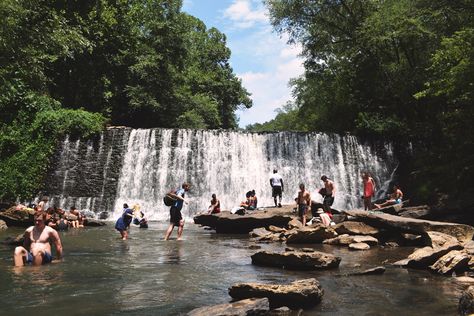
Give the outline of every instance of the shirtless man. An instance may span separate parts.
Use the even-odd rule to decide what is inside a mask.
[[[398,185],[394,185],[393,188],[393,193],[392,193],[387,201],[381,204],[374,204],[377,209],[396,204],[398,204],[402,203],[403,195],[403,193]]]
[[[309,191],[305,190],[305,185],[302,183],[299,185],[300,191],[298,191],[298,195],[296,201],[297,202],[298,214],[300,218],[303,225],[304,226],[306,226],[306,213],[311,210],[311,197]]]
[[[324,184],[324,192],[323,207],[325,212],[331,212],[331,207],[334,202],[334,198],[336,190],[333,181],[329,180],[329,178],[325,175],[324,174],[321,178]]]
[[[26,262],[36,266],[52,262],[52,254],[50,242],[53,242],[56,248],[57,258],[62,259],[62,245],[57,231],[50,227],[45,225],[46,213],[37,212],[34,217],[34,225],[26,229],[24,236],[24,244],[15,248],[14,257],[14,266],[24,266]]]
[[[48,201],[49,200],[47,196],[43,196],[41,200],[38,204],[36,209],[38,213],[39,212],[42,212],[46,210],[45,207],[45,206]]]

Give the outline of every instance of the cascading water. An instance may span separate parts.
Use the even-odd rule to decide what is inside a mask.
[[[231,209],[244,200],[246,191],[255,189],[260,206],[273,206],[269,181],[273,169],[277,169],[284,182],[283,204],[293,203],[300,182],[305,183],[315,201],[323,201],[317,192],[323,184],[319,177],[324,174],[334,181],[336,188],[336,198],[333,207],[337,209],[357,208],[362,205],[361,194],[362,189],[361,172],[369,170],[378,184],[387,184],[391,178],[397,164],[390,144],[373,145],[360,142],[356,137],[348,135],[344,136],[315,133],[301,133],[285,132],[262,134],[215,130],[210,131],[174,129],[111,129],[104,133],[98,141],[81,143],[65,139],[54,171],[50,173],[50,184],[45,190],[61,208],[67,208],[74,204],[79,208],[97,213],[102,212],[113,213],[114,219],[121,215],[122,203],[134,204],[138,203],[150,219],[163,220],[168,219],[168,208],[163,204],[162,197],[171,189],[177,189],[185,180],[193,186],[188,194],[189,204],[183,208],[183,215],[188,218],[208,208],[212,193],[216,193],[221,202],[221,209]],[[379,195],[385,193],[379,190]]]

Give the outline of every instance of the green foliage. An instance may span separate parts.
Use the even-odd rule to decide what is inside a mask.
[[[348,132],[360,135],[384,137],[399,143],[412,142],[414,157],[407,164],[405,183],[408,190],[419,195],[420,201],[435,200],[436,195],[448,194],[454,201],[457,197],[466,200],[459,192],[474,192],[471,179],[474,175],[471,167],[474,160],[473,96],[474,88],[474,23],[472,14],[474,7],[472,0],[449,1],[407,0],[346,1],[332,0],[307,1],[303,0],[266,0],[275,30],[290,34],[290,42],[302,43],[305,60],[305,75],[292,82],[301,124],[312,130],[343,133]],[[443,185],[447,178],[454,180],[449,186]],[[277,128],[272,120],[270,127]]]

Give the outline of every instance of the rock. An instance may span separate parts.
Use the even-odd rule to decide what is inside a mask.
[[[5,238],[5,239],[2,243],[6,245],[15,246],[19,246],[23,245],[24,239],[24,234],[20,234],[15,237],[9,237]]]
[[[354,250],[369,250],[370,248],[370,246],[368,244],[360,242],[361,243],[352,243],[348,245],[349,249]]]
[[[377,245],[379,241],[375,238],[370,236],[352,236],[345,234],[344,234],[331,239],[328,239],[322,242],[325,244],[336,245],[341,245],[346,246],[353,243],[365,243],[369,245]]]
[[[243,299],[253,297],[264,297],[268,298],[271,308],[276,308],[286,306],[293,309],[304,308],[310,308],[320,303],[323,295],[323,291],[319,283],[316,279],[312,278],[311,279],[307,279],[295,281],[289,284],[268,284],[248,283],[236,284],[229,288],[229,295],[235,299]]]
[[[474,284],[474,278],[466,276],[463,276],[459,277],[455,277],[456,281],[463,283],[465,283]]]
[[[296,310],[292,310],[285,306],[279,308],[270,310],[266,316],[298,316],[302,315],[303,311],[302,309]]]
[[[399,244],[398,243],[393,241],[388,241],[390,242],[387,242],[383,245],[386,247],[391,248],[395,248],[399,247]]]
[[[430,208],[426,205],[420,205],[422,206],[407,207],[403,207],[398,213],[399,216],[404,217],[413,218],[417,218],[421,219],[429,217],[431,214]]]
[[[371,246],[379,245],[378,244],[378,240],[375,238],[371,236],[354,236],[353,241],[355,243],[365,243]]]
[[[347,221],[336,225],[334,228],[337,233],[339,234],[360,235],[375,235],[379,233],[379,230],[362,222]]]
[[[453,272],[458,272],[467,270],[469,261],[471,258],[467,253],[460,251],[451,251],[439,259],[432,265],[429,268],[434,271],[441,274],[450,274]]]
[[[472,255],[474,255],[474,241],[471,240],[463,244],[463,246],[466,252]]]
[[[8,227],[5,221],[1,220],[0,221],[0,230],[6,230]]]
[[[404,259],[400,260],[391,264],[394,266],[403,267],[408,267],[409,263],[412,260],[410,259]]]
[[[317,225],[319,226],[304,227],[295,231],[287,236],[287,244],[294,244],[303,243],[307,244],[312,243],[320,243],[327,239],[333,238],[337,236],[337,234],[332,227],[326,227],[323,225]]]
[[[357,210],[344,211],[349,216],[354,217],[357,221],[361,221],[376,228],[384,228],[417,234],[425,234],[429,231],[435,231],[444,233],[456,237],[461,242],[472,240],[474,233],[474,227],[467,225],[454,223],[440,222],[409,218],[385,214],[380,214],[370,213],[366,211]]]
[[[386,271],[385,267],[381,266],[377,266],[379,267],[376,267],[359,272],[355,272],[348,275],[377,275],[382,274]]]
[[[204,214],[198,215],[194,217],[194,223],[211,227],[215,229],[217,233],[225,233],[246,234],[256,228],[273,226],[280,227],[287,227],[288,223],[294,218],[288,207],[286,208],[267,208],[263,210],[258,210],[250,212],[244,215],[236,215],[226,211],[216,214],[210,215]]]
[[[294,229],[294,228],[298,229],[303,227],[303,226],[302,222],[295,218],[291,220],[288,224],[288,229]]]
[[[249,233],[249,236],[252,238],[259,238],[268,236],[273,234],[273,233],[264,228],[257,228],[253,230]]]
[[[206,316],[210,315],[229,316],[239,316],[256,315],[254,316],[262,315],[266,315],[269,311],[269,300],[266,298],[250,298],[234,302],[217,305],[198,308],[191,311],[186,315],[193,316]]]
[[[280,253],[264,251],[260,251],[251,256],[252,264],[264,266],[268,266],[277,267],[295,270],[309,270],[326,269],[338,267],[341,260],[342,259],[331,254],[315,251],[311,252],[293,251],[289,251]]]
[[[284,228],[279,227],[271,225],[268,228],[269,231],[275,233],[282,233],[286,232],[286,229]]]
[[[452,236],[447,234],[434,231],[428,231],[424,237],[425,244],[423,245],[428,246],[435,248],[440,247],[441,247],[449,245],[461,245],[456,238]]]
[[[0,220],[4,221],[8,227],[28,227],[33,225],[34,213],[34,209],[25,208],[21,210],[16,210],[16,206],[14,206],[0,213]]]
[[[408,256],[409,261],[408,266],[415,268],[423,268],[433,264],[440,258],[449,252],[453,250],[459,250],[463,247],[459,244],[447,244],[440,247],[426,247],[418,249]]]
[[[463,292],[459,301],[458,310],[460,315],[470,315],[474,313],[474,286],[469,286],[469,288]]]

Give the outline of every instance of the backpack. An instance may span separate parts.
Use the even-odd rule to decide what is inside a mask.
[[[163,201],[166,206],[171,206],[175,203],[177,199],[169,194],[172,193],[174,193],[174,191],[170,191],[170,193],[169,193],[164,196]]]

